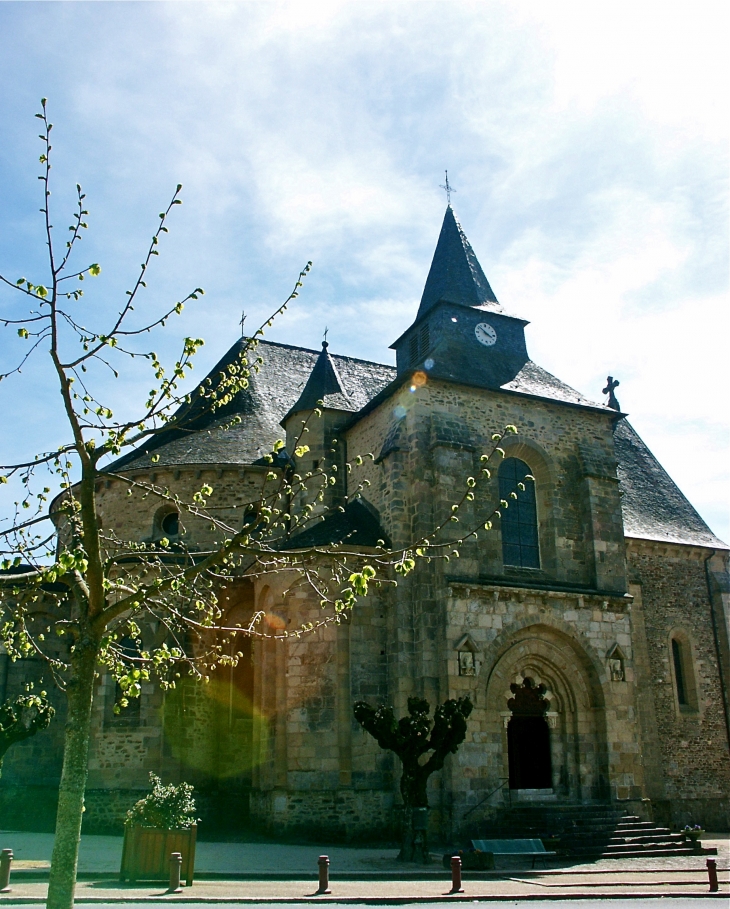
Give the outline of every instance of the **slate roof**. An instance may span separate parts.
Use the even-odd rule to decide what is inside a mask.
[[[316,408],[319,401],[323,401],[323,406],[329,409],[348,411],[356,411],[360,409],[349,394],[343,383],[332,355],[329,354],[327,341],[322,341],[322,348],[314,367],[299,398],[283,419],[283,423],[291,414]]]
[[[282,548],[287,549],[306,548],[314,546],[323,546],[334,543],[342,543],[346,546],[370,547],[375,548],[380,540],[390,546],[390,541],[382,528],[376,515],[362,502],[355,500],[345,506],[344,512],[336,511],[331,512],[322,520],[314,524],[288,541]]]
[[[185,429],[171,426],[136,450],[115,461],[108,469],[144,469],[152,466],[151,453],[160,456],[155,466],[164,467],[217,464],[250,465],[270,453],[274,442],[283,437],[281,422],[289,413],[314,407],[323,397],[328,407],[357,413],[371,410],[395,390],[396,369],[388,365],[330,354],[326,347],[319,351],[261,340],[258,350],[264,361],[258,373],[252,373],[248,389],[238,394],[229,404],[212,414],[206,412],[205,401],[193,398],[192,405],[181,407],[176,416],[185,419]],[[607,408],[590,400],[529,360],[515,378],[503,386],[504,390],[534,396],[552,401],[603,410]],[[239,339],[207,375],[214,382],[222,370],[241,356],[245,342]],[[239,425],[229,425],[233,416],[241,416]],[[400,377],[399,384],[410,379],[407,374]]]
[[[386,400],[400,384],[410,379],[407,372],[396,379],[396,369],[387,365],[330,354],[326,347],[321,351],[263,341],[258,349],[265,362],[258,373],[252,374],[249,387],[213,416],[205,412],[203,401],[196,399],[178,412],[186,417],[186,429],[169,428],[144,446],[111,464],[109,469],[151,469],[150,453],[159,454],[158,467],[224,464],[243,466],[253,464],[270,452],[275,441],[283,437],[281,419],[296,407],[314,405],[325,395],[328,405],[353,412],[353,420]],[[616,422],[614,436],[626,536],[721,549],[729,548],[710,530],[628,422],[622,418]],[[611,412],[606,406],[591,401],[529,360],[516,377],[501,389],[560,403]],[[347,538],[362,545],[372,545],[383,532],[353,505],[344,516],[334,513],[306,533],[315,535],[297,540],[297,545],[311,545]],[[209,374],[213,382],[225,367],[241,355],[245,343],[239,339]],[[377,460],[402,444],[398,425],[393,425]],[[240,425],[229,426],[232,415],[242,417]]]
[[[609,410],[606,405],[592,401],[545,370],[529,359],[517,375],[509,382],[501,386],[502,390],[519,392],[558,402],[599,409],[603,411]]]
[[[448,205],[416,318],[416,322],[439,302],[446,302],[500,312],[502,309],[475,255],[469,242],[450,205]]]
[[[205,413],[205,402],[194,397],[191,405],[181,408],[176,416],[185,417],[185,429],[170,427],[139,448],[109,465],[108,470],[148,468],[152,466],[150,453],[160,455],[156,467],[217,464],[246,465],[253,463],[270,452],[274,443],[284,435],[280,422],[301,396],[322,353],[314,350],[261,340],[258,350],[264,361],[259,372],[252,374],[248,389],[237,394],[233,400],[214,414]],[[348,410],[358,411],[395,378],[395,369],[389,366],[353,358],[328,354],[347,393]],[[245,342],[239,339],[207,376],[215,382],[222,370],[241,356]],[[229,426],[232,416],[242,417],[240,425]]]
[[[614,443],[618,466],[618,473],[622,494],[622,508],[625,536],[721,549],[730,548],[716,537],[659,463],[628,421],[624,419],[615,424]]]

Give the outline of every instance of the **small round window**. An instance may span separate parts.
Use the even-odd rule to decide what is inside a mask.
[[[160,527],[166,536],[177,536],[179,533],[179,512],[169,512],[163,516]]]

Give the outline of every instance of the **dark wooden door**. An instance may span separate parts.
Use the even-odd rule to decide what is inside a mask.
[[[552,778],[550,744],[550,732],[548,724],[543,716],[514,716],[510,719],[507,730],[509,767],[509,789],[546,789],[552,787]]]

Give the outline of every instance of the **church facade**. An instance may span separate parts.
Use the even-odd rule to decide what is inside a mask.
[[[341,623],[295,639],[238,642],[246,657],[206,685],[185,684],[165,695],[150,684],[128,711],[114,715],[115,685],[109,677],[99,679],[85,821],[91,829],[111,829],[147,784],[148,771],[197,784],[206,820],[235,828],[251,822],[280,833],[335,833],[354,839],[392,830],[398,807],[398,768],[352,718],[354,701],[392,705],[401,716],[411,695],[427,698],[432,705],[468,694],[474,705],[465,742],[431,783],[432,824],[446,837],[479,828],[506,802],[614,804],[666,824],[728,829],[730,824],[728,548],[709,529],[632,428],[609,387],[611,406],[591,401],[529,360],[523,321],[499,304],[454,213],[448,207],[415,322],[394,343],[397,367],[297,347],[262,341],[262,368],[223,413],[122,459],[113,469],[186,493],[207,482],[214,490],[211,503],[227,521],[240,523],[248,503],[256,500],[273,444],[285,435],[290,456],[303,423],[322,400],[323,417],[309,422],[308,451],[296,464],[302,474],[325,462],[373,453],[350,474],[341,469],[326,501],[343,507],[302,533],[301,544],[347,540],[367,549],[382,539],[404,547],[446,519],[495,434],[511,423],[519,432],[506,436],[490,479],[461,513],[464,526],[482,525],[523,480],[525,489],[488,531],[460,545],[458,559],[419,561],[413,573],[373,592]],[[97,491],[102,523],[121,538],[142,541],[184,533],[186,546],[206,547],[208,529],[151,500],[129,502],[124,485],[111,476]],[[317,618],[319,602],[282,575],[227,590],[225,612],[231,622],[262,609],[273,631]],[[0,792],[34,786],[53,790],[60,766],[60,733],[22,745],[6,760]],[[240,354],[243,342],[236,342],[211,373],[214,377]],[[5,691],[19,683],[5,666]]]

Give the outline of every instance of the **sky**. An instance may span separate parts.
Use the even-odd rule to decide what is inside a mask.
[[[531,359],[596,401],[609,373],[621,380],[616,394],[633,425],[714,531],[730,543],[727,377],[728,341],[728,116],[728,8],[725,2],[483,2],[412,3],[0,2],[0,274],[45,279],[38,156],[39,98],[48,97],[53,130],[54,222],[67,225],[76,181],[83,185],[90,214],[81,259],[102,264],[102,275],[89,283],[78,313],[89,322],[115,312],[131,284],[161,211],[179,181],[184,188],[143,296],[140,318],[201,285],[207,292],[153,342],[158,354],[173,358],[185,334],[206,339],[194,373],[200,379],[239,336],[242,311],[251,330],[286,297],[307,260],[315,265],[296,304],[266,335],[272,340],[318,348],[326,327],[332,352],[393,364],[389,346],[414,319],[443,217],[445,168],[455,189],[451,202],[497,296],[507,311],[531,320],[526,336]],[[26,457],[67,439],[48,365],[40,359],[0,385],[0,463]],[[131,416],[150,384],[137,362],[119,381],[100,376],[103,395],[120,416]],[[22,355],[26,342],[4,329],[0,333],[0,372]],[[0,313],[16,315],[21,301],[2,291]]]

